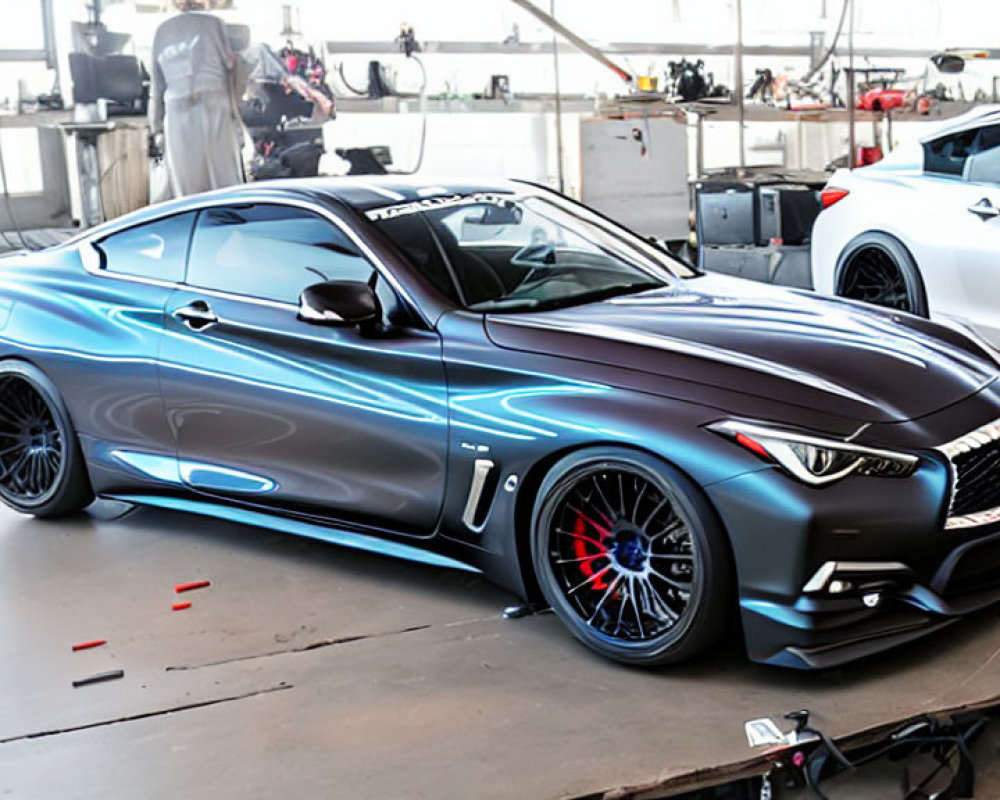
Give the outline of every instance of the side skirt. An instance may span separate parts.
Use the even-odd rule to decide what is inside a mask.
[[[333,544],[433,566],[455,569],[480,574],[480,569],[444,555],[396,541],[252,510],[187,498],[144,494],[108,494],[102,496],[115,500],[140,505],[152,506],[202,515],[319,540]]]

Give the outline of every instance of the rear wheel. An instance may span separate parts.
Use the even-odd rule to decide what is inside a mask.
[[[571,455],[555,467],[540,489],[533,520],[532,555],[538,583],[551,607],[577,638],[604,656],[630,664],[657,666],[689,657],[711,644],[723,630],[731,580],[728,551],[713,513],[694,485],[672,468],[645,454],[610,449]]]
[[[838,270],[839,276],[837,294],[843,297],[926,317],[928,313],[924,288],[918,269],[909,252],[902,243],[887,234],[871,232],[855,238],[845,249]]]
[[[80,510],[94,499],[78,443],[64,406],[54,386],[39,370],[19,362],[2,362],[0,366],[0,499],[17,511],[41,517],[57,516]]]

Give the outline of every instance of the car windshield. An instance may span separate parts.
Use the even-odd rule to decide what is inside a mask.
[[[366,215],[439,289],[468,310],[487,312],[518,312],[550,309],[660,288],[681,277],[690,277],[697,273],[656,246],[584,209],[538,196],[519,196],[501,193],[439,197],[372,210]]]

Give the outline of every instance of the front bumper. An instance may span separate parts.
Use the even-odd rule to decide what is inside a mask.
[[[826,668],[870,655],[943,628],[968,614],[1000,600],[1000,523],[963,530],[944,530],[950,476],[946,465],[928,459],[911,479],[852,478],[822,489],[804,486],[769,468],[706,488],[728,531],[733,548],[739,584],[739,599],[748,655],[753,661],[803,669]]]
[[[834,564],[823,587],[807,584],[801,596],[790,605],[747,598],[740,602],[747,641],[757,643],[750,657],[760,662],[796,668],[813,669],[829,667],[870,655],[946,627],[965,615],[1000,601],[1000,530],[959,546],[946,558],[928,584],[920,583],[913,572],[898,562],[826,562],[817,573]],[[765,643],[785,641],[779,650]]]

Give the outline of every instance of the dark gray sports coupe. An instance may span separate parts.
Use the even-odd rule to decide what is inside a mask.
[[[257,184],[160,205],[109,223],[58,247],[0,259],[0,495],[14,510],[43,517],[77,511],[99,496],[229,518],[442,565],[472,568],[527,598],[548,603],[577,638],[604,655],[632,664],[664,664],[701,651],[738,612],[751,659],[794,667],[819,667],[842,662],[930,632],[1000,597],[1000,390],[997,353],[959,329],[844,301],[703,274],[603,216],[544,188],[518,182],[485,186],[370,178]]]

